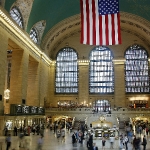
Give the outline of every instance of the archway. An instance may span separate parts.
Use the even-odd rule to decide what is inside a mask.
[[[111,108],[110,103],[108,100],[97,100],[93,102],[93,108],[96,110],[94,111],[101,112],[109,112]]]

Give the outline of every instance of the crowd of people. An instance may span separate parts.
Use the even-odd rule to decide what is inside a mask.
[[[51,124],[50,123],[47,127],[50,131],[50,132],[54,134],[58,142],[65,143],[66,141],[66,133],[70,134],[72,138],[72,143],[73,147],[78,147],[76,146],[84,144],[86,143],[86,146],[88,150],[98,150],[98,147],[93,139],[94,139],[94,131],[85,124],[79,122],[78,127],[77,129],[73,129],[73,133],[71,124],[66,122],[60,121],[56,121]],[[142,150],[140,149],[146,150],[147,142],[147,136],[149,135],[150,131],[148,124],[143,126],[140,124],[136,124],[134,129],[131,124],[126,124],[125,130],[122,130],[125,132],[120,133],[119,136],[119,147],[117,147],[121,150],[128,150],[129,148],[129,142],[130,144],[130,148],[132,144],[133,150]],[[23,147],[27,150],[29,150],[29,142],[25,137],[25,136],[29,136],[31,134],[35,135],[39,135],[39,137],[37,141],[37,150],[42,150],[42,148],[44,140],[44,131],[45,127],[42,123],[41,125],[33,125],[31,128],[30,126],[24,127],[20,127],[18,130],[15,126],[14,129],[14,136],[19,136],[19,147]],[[115,140],[115,136],[110,136],[107,140],[106,137],[101,137],[100,141],[102,146],[102,150],[105,150],[106,147],[112,149],[116,148],[116,146],[114,147]],[[6,150],[9,150],[11,146],[11,135],[7,130],[5,126],[6,144]]]
[[[26,136],[30,136],[30,134],[37,135],[39,135],[39,138],[37,142],[37,150],[42,150],[42,146],[44,134],[44,130],[45,128],[44,124],[35,124],[31,126],[20,126],[20,128],[18,128],[15,126],[14,125],[13,136],[18,136],[19,138],[19,146],[20,148],[24,148],[25,150],[29,150],[30,147],[29,146],[30,144],[28,143],[30,143],[28,139],[29,138],[25,138]],[[5,140],[6,146],[6,150],[9,150],[11,147],[11,142],[12,144],[11,140],[12,136],[6,125],[4,128],[4,135],[6,136]]]
[[[120,149],[122,150],[123,148],[127,150],[128,150],[128,146],[130,142],[131,146],[132,144],[133,150],[141,150],[141,147],[143,147],[143,150],[146,150],[147,140],[150,130],[148,122],[147,123],[137,124],[133,125],[136,127],[134,129],[132,125],[133,124],[126,124],[125,130],[125,134],[121,134],[120,137]]]

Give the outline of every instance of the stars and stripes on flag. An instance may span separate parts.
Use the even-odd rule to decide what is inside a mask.
[[[119,4],[119,0],[80,0],[81,16],[81,41],[79,41],[83,44],[94,45],[116,45],[121,44],[121,38],[120,21]]]

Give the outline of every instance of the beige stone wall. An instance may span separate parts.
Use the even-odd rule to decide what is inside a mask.
[[[49,86],[48,91],[48,96],[49,98],[47,104],[48,102],[49,106],[56,106],[57,104],[57,99],[58,101],[57,96],[54,95],[55,91],[55,65],[57,64],[54,63],[52,64],[51,65],[49,69],[49,83],[48,88]]]
[[[22,99],[25,99],[26,101],[27,93],[28,81],[27,83],[29,76],[28,78],[28,74],[29,64],[28,66],[29,58],[29,54],[27,50],[25,48],[23,52],[22,65],[22,71],[23,69],[22,74],[22,88],[21,86],[22,92],[22,97],[21,95]]]
[[[48,67],[45,63],[41,62],[40,71],[40,76],[39,91],[39,95],[40,105],[38,106],[44,106],[44,103],[47,103],[49,98],[48,92],[49,90],[49,82],[50,78],[49,69],[49,65]]]
[[[138,37],[135,35],[127,31],[122,31],[122,44],[120,45],[106,46],[112,51],[114,58],[113,60],[120,60],[119,64],[114,63],[114,72],[115,76],[114,85],[115,90],[114,94],[106,95],[108,94],[89,94],[89,82],[88,80],[89,74],[88,70],[89,66],[84,66],[86,65],[79,64],[79,91],[77,95],[76,96],[78,98],[78,102],[81,103],[85,100],[89,104],[96,100],[102,99],[106,99],[110,101],[112,107],[117,106],[123,107],[127,107],[128,103],[129,103],[129,99],[127,94],[125,94],[125,85],[124,58],[125,52],[127,48],[136,43],[144,47],[148,52],[148,54],[150,54],[150,50],[148,46],[148,42],[140,37],[145,36],[145,39],[147,38],[144,33]],[[74,48],[77,52],[78,56],[78,60],[83,59],[83,55],[85,59],[85,60],[89,60],[89,56],[91,51],[95,46],[91,46],[85,45],[79,43],[80,36],[80,32],[74,36],[67,38],[64,40],[62,42],[57,48],[55,51],[52,51],[51,55],[54,60],[56,60],[56,58],[58,51],[64,47],[66,43],[68,43],[70,47]],[[55,94],[55,81],[55,71],[53,75],[53,79],[51,79],[50,87],[52,87],[53,92],[50,94],[53,100],[52,100],[57,106],[57,101],[63,97],[63,99],[67,98],[71,95],[63,95]],[[142,97],[144,95],[142,94],[134,94],[129,97],[135,97],[138,96]],[[72,100],[73,100],[75,96],[72,96]],[[149,94],[146,94],[147,97],[149,97]],[[55,70],[54,67],[53,70]]]
[[[6,75],[7,61],[7,53],[8,41],[8,37],[2,29],[0,26],[0,69],[1,67],[0,72],[0,95],[2,95],[2,100],[0,100],[0,114],[1,116],[4,112],[4,100],[3,95],[4,97],[5,82]]]
[[[4,117],[2,116],[0,116],[0,135],[4,135]]]
[[[94,101],[100,99],[108,99],[111,103],[112,107],[113,105],[119,106],[126,107],[128,102],[129,96],[125,94],[124,68],[124,64],[119,64],[114,63],[115,83],[115,93],[110,95],[96,94],[89,94],[89,68],[88,64],[79,63],[79,89],[78,94],[55,94],[55,63],[51,63],[50,66],[46,65],[44,61],[43,63],[42,56],[37,55],[34,50],[37,49],[33,46],[34,51],[31,49],[29,41],[26,44],[27,38],[23,39],[18,33],[14,35],[14,31],[2,24],[0,26],[0,38],[1,48],[0,52],[1,56],[0,63],[1,70],[0,75],[1,79],[0,84],[0,91],[2,95],[4,91],[6,76],[7,48],[13,50],[12,57],[11,79],[10,82],[10,95],[9,104],[21,104],[23,99],[25,99],[27,104],[30,105],[43,106],[45,100],[47,105],[52,106],[57,106],[57,102],[61,100],[72,100],[78,102],[79,104],[83,103],[87,103],[88,105]],[[137,43],[145,47],[150,55],[149,44],[149,37],[147,33],[140,29],[136,28],[137,33],[139,33],[138,37],[133,31],[133,33],[128,30],[129,26],[131,28],[129,23],[126,29],[122,28],[122,45],[108,46],[113,53],[114,57],[114,61],[121,58],[121,63],[122,63],[124,56],[125,50],[131,45]],[[79,61],[83,58],[88,61],[91,50],[96,46],[92,46],[84,45],[79,43],[80,36],[80,32],[78,32],[72,36],[64,38],[62,37],[63,40],[58,41],[59,44],[50,50],[50,56],[55,62],[57,52],[62,48],[66,46],[66,43],[77,51]],[[2,114],[3,108],[4,101],[0,102],[0,110]],[[138,94],[137,97],[142,95]],[[25,36],[27,34],[24,32]],[[149,94],[146,95],[149,96]]]
[[[78,101],[79,104],[85,104],[83,105],[89,104],[89,83],[88,85],[89,81],[89,63],[79,63],[79,80],[78,87],[79,91],[78,98],[79,96]]]
[[[10,92],[11,90],[9,102],[11,104],[21,104],[22,100],[22,74],[23,70],[22,67],[22,63],[23,51],[21,50],[15,50],[17,51],[13,51],[12,56],[11,71],[10,86]]]
[[[11,33],[11,30],[5,30],[6,28],[5,27],[0,25],[0,41],[1,46],[0,55],[1,56],[0,63],[1,70],[0,75],[1,78],[0,83],[0,95],[2,95],[2,102],[0,99],[0,114],[1,116],[4,112],[8,114],[9,114],[10,110],[10,105],[13,104],[22,104],[22,99],[26,100],[26,105],[40,106],[44,106],[44,99],[48,99],[49,98],[48,94],[49,78],[49,71],[50,71],[48,63],[46,63],[43,59],[42,55],[38,56],[38,53],[36,53],[29,48],[30,44],[22,42],[22,39],[19,38],[15,35]],[[10,88],[10,97],[6,104],[5,98],[4,100],[4,90],[8,87],[6,86],[7,82],[7,50],[12,50],[12,57],[10,54],[11,66]]]
[[[28,82],[27,93],[27,100],[26,104],[30,106],[39,106],[39,63],[30,56],[28,64],[29,68],[28,66],[28,80],[27,84]]]
[[[114,101],[112,101],[111,105],[117,107],[126,107],[127,105],[127,103],[125,97],[125,81],[124,62],[119,62],[121,63],[116,64],[118,63],[114,63],[114,79],[115,77],[114,82],[115,80],[114,87],[115,90],[114,95]]]
[[[11,69],[10,86],[10,92],[11,90],[10,95],[9,104],[22,104],[22,99],[26,99],[27,93],[27,83],[28,73],[27,75],[28,71],[28,57],[29,57],[27,53],[20,49],[21,50],[16,49],[18,50],[13,49],[11,61]]]

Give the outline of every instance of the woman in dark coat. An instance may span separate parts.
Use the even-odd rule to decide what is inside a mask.
[[[75,144],[76,142],[76,136],[75,131],[72,136],[72,144]]]

